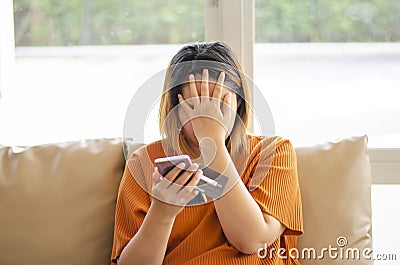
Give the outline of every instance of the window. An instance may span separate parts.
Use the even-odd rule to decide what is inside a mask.
[[[16,145],[29,145],[60,141],[102,137],[122,137],[125,113],[135,90],[154,74],[166,68],[169,61],[183,43],[199,41],[204,41],[204,0],[177,1],[173,0],[93,1],[84,0],[58,1],[37,0],[33,1],[21,0],[14,0],[14,14],[16,57],[16,85],[2,100],[0,107],[3,113],[13,114],[0,117],[0,121],[2,125],[1,140],[3,144]]]
[[[184,43],[204,39],[204,21],[203,2],[198,0],[181,1],[171,0],[157,0],[143,1],[137,0],[129,1],[123,0],[113,1],[99,0],[94,2],[87,0],[58,1],[38,0],[34,1],[20,0],[14,0],[15,38],[17,46],[66,46],[89,45],[118,45],[149,44],[169,44]]]
[[[292,139],[296,145],[302,145],[329,140],[350,135],[369,135],[369,147],[400,147],[400,127],[397,122],[400,118],[400,104],[396,98],[400,77],[399,73],[400,57],[400,2],[393,0],[349,1],[345,0],[335,1],[322,1],[316,0],[294,1],[255,0],[254,80],[269,102],[275,121],[276,133]]]

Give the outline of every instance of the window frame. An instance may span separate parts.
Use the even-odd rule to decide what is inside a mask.
[[[368,154],[369,156],[372,175],[372,184],[400,185],[400,148],[368,148]]]
[[[254,28],[255,24],[254,17],[254,0],[204,0],[205,6],[205,37],[207,41],[221,40],[227,42],[234,49],[242,64],[244,71],[249,78],[253,79],[253,58]]]

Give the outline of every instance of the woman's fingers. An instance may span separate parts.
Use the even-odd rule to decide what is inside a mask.
[[[170,204],[183,206],[185,205],[199,194],[199,191],[195,187],[198,183],[202,174],[202,170],[198,169],[198,164],[193,164],[187,169],[182,172],[183,163],[177,165],[163,178],[156,169],[153,174],[153,195],[162,201],[166,202]]]
[[[199,191],[194,189],[190,190],[184,190],[180,192],[182,197],[181,197],[183,202],[185,203],[183,204],[186,204],[196,197],[198,195]]]
[[[203,171],[200,169],[198,169],[190,180],[186,185],[186,186],[191,187],[193,187],[197,185],[200,180],[200,178],[203,174]]]
[[[153,185],[155,185],[161,182],[162,178],[162,177],[157,171],[156,169],[153,173]]]
[[[165,179],[172,183],[174,182],[182,170],[184,170],[185,163],[182,162],[172,168],[164,177],[164,179]]]
[[[218,100],[222,100],[221,97],[225,79],[225,73],[223,72],[221,72],[219,76],[216,84],[214,89],[212,97]]]
[[[178,195],[184,197],[187,202],[191,200],[197,196],[199,192],[199,191],[195,189],[195,187],[198,183],[200,181],[200,177],[203,175],[203,171],[200,169],[198,170],[197,170],[187,182],[185,186],[180,189]]]
[[[189,104],[183,97],[181,94],[178,94],[178,100],[180,104],[180,105],[186,113],[191,113],[189,112],[193,109],[192,108]]]
[[[223,100],[222,112],[224,116],[230,115],[233,110],[231,109],[232,99],[232,92],[229,92],[223,97],[222,102]]]
[[[209,79],[209,74],[208,69],[203,69],[202,79],[201,88],[201,92],[200,96],[203,97],[209,97],[209,83],[208,85]]]
[[[190,94],[191,98],[192,98],[198,102],[200,102],[199,96],[197,90],[195,78],[193,74],[189,75],[189,84]]]
[[[192,179],[191,181],[192,176],[196,174],[198,168],[198,164],[195,163],[191,165],[186,169],[184,169],[185,164],[183,163],[179,163],[179,164],[169,171],[163,179],[167,180],[172,184],[181,186],[185,186],[192,181]],[[158,175],[156,171],[155,174],[157,174]],[[155,176],[153,175],[153,177],[157,177]]]
[[[190,165],[188,169],[187,169],[176,179],[174,183],[178,185],[184,186],[184,185],[188,183],[193,174],[195,173],[198,168],[198,166],[197,164],[193,164],[191,165]]]

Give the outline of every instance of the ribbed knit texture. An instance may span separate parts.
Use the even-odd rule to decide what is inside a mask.
[[[300,264],[297,260],[292,259],[286,251],[287,259],[280,259],[277,254],[279,248],[285,248],[287,251],[296,247],[297,236],[303,234],[301,197],[298,183],[296,157],[294,149],[289,141],[280,137],[264,137],[248,136],[249,151],[233,159],[243,182],[249,189],[251,194],[263,212],[270,214],[287,227],[282,236],[275,241],[268,249],[275,248],[275,251],[268,251],[268,257],[260,258],[257,253],[252,255],[242,254],[229,244],[224,234],[212,202],[201,205],[185,207],[176,218],[169,240],[164,260],[164,265],[191,265],[214,264],[218,265],[255,264]],[[161,142],[159,141],[150,144],[135,152],[127,162],[123,177],[120,186],[116,208],[114,236],[114,242],[112,251],[111,264],[115,264],[117,258],[125,246],[138,230],[143,221],[151,203],[151,196],[145,191],[151,188],[151,178],[154,167],[153,161],[156,158],[165,156]]]

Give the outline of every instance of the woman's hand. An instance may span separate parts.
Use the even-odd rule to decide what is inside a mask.
[[[231,109],[232,99],[232,92],[228,92],[223,96],[222,94],[225,77],[225,73],[221,71],[211,97],[209,94],[209,77],[208,70],[204,69],[203,71],[200,94],[197,91],[195,79],[193,75],[189,75],[190,98],[186,99],[185,100],[181,94],[178,95],[180,104],[192,125],[194,133],[199,143],[203,139],[208,137],[219,143],[224,143],[227,136],[232,129],[236,113]]]
[[[153,184],[152,189],[153,199],[150,207],[139,229],[123,249],[118,260],[118,264],[161,264],[163,263],[168,243],[176,216],[183,208],[186,203],[193,199],[197,195],[198,191],[193,188],[198,182],[202,173],[197,164],[192,164],[191,167],[183,172],[184,162],[176,166],[164,177],[161,176],[156,167],[153,176]]]
[[[175,218],[187,203],[197,196],[198,192],[195,187],[199,181],[201,176],[203,173],[201,169],[198,169],[198,164],[191,164],[188,169],[184,170],[184,163],[180,163],[167,173],[165,177],[160,174],[156,167],[153,176],[152,194],[154,199],[155,206],[158,207],[158,211],[162,212],[164,217],[169,218]]]

